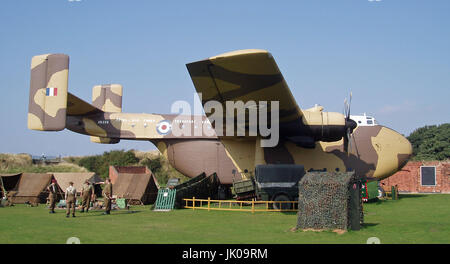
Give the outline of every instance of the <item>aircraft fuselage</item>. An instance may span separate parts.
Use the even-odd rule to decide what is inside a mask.
[[[381,179],[388,177],[402,168],[412,153],[412,149],[408,140],[396,131],[380,125],[368,126],[359,126],[353,131],[351,148],[347,154],[343,149],[343,140],[332,142],[317,141],[314,148],[305,148],[286,140],[281,140],[277,146],[272,148],[258,148],[255,138],[247,138],[240,140],[220,138],[214,135],[210,136],[205,135],[195,136],[194,130],[205,123],[205,129],[212,129],[208,124],[207,118],[181,117],[174,115],[111,113],[102,113],[97,115],[80,117],[74,116],[68,116],[66,122],[66,128],[78,133],[105,138],[113,138],[133,140],[147,140],[151,142],[166,156],[173,167],[183,174],[189,177],[194,177],[203,172],[208,174],[216,172],[222,184],[231,184],[234,177],[237,181],[241,176],[248,177],[253,173],[255,164],[301,164],[308,170],[344,171],[351,170],[368,178]],[[192,124],[192,135],[176,137],[161,127],[161,122],[166,122],[171,126],[184,123]],[[224,148],[230,144],[234,147],[229,149]],[[242,174],[233,174],[234,169]],[[238,155],[229,151],[239,151]],[[223,145],[221,141],[228,141]]]

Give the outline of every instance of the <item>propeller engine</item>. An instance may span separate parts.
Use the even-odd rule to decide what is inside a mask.
[[[330,142],[335,142],[344,139],[344,150],[347,154],[350,146],[351,150],[351,139],[353,131],[357,127],[357,123],[350,118],[350,112],[352,95],[350,92],[350,99],[348,103],[346,98],[344,104],[344,114],[333,112],[323,112],[323,107],[316,106],[312,108],[303,110],[302,122],[298,123],[291,123],[287,122],[281,124],[280,131],[285,131],[285,136],[289,141],[293,142],[299,146],[306,148],[314,148],[317,141]]]

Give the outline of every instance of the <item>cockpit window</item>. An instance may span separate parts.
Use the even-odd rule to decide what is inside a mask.
[[[373,126],[378,125],[378,123],[375,119],[375,118],[371,116],[362,115],[360,116],[351,116],[351,118],[355,121],[356,121],[358,126]]]

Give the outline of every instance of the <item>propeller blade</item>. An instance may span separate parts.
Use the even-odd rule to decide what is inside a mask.
[[[350,111],[352,96],[352,92],[350,92],[350,97],[348,107],[347,115],[347,119],[350,119]]]
[[[345,152],[349,155],[350,155],[349,148],[350,145],[350,151],[352,151],[352,144],[351,139],[352,141],[352,135],[353,131],[357,126],[356,122],[354,120],[350,119],[352,95],[352,92],[350,92],[349,99],[349,101],[346,97],[344,101],[344,106],[345,126],[345,136],[343,137],[344,151]]]
[[[348,109],[347,104],[347,98],[345,98],[344,101],[344,109],[343,113],[344,111],[344,116],[347,117],[347,107]]]
[[[344,136],[343,146],[345,154],[346,153],[348,153],[348,149],[349,141],[347,137],[348,136]]]
[[[348,129],[347,132],[347,136],[348,140],[346,141],[348,141],[349,151],[348,150],[347,154],[350,155],[350,153],[352,150],[352,134],[350,133],[350,129]]]

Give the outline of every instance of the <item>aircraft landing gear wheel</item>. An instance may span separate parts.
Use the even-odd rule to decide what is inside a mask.
[[[383,189],[384,188],[378,187],[378,193],[377,198],[383,198],[385,195],[385,193]]]
[[[287,203],[275,203],[278,201],[290,201],[288,196],[286,195],[281,194],[276,196],[274,196],[276,197],[272,200],[276,202],[271,205],[273,205],[273,209],[280,210],[286,210],[291,209],[292,205],[293,204]]]

